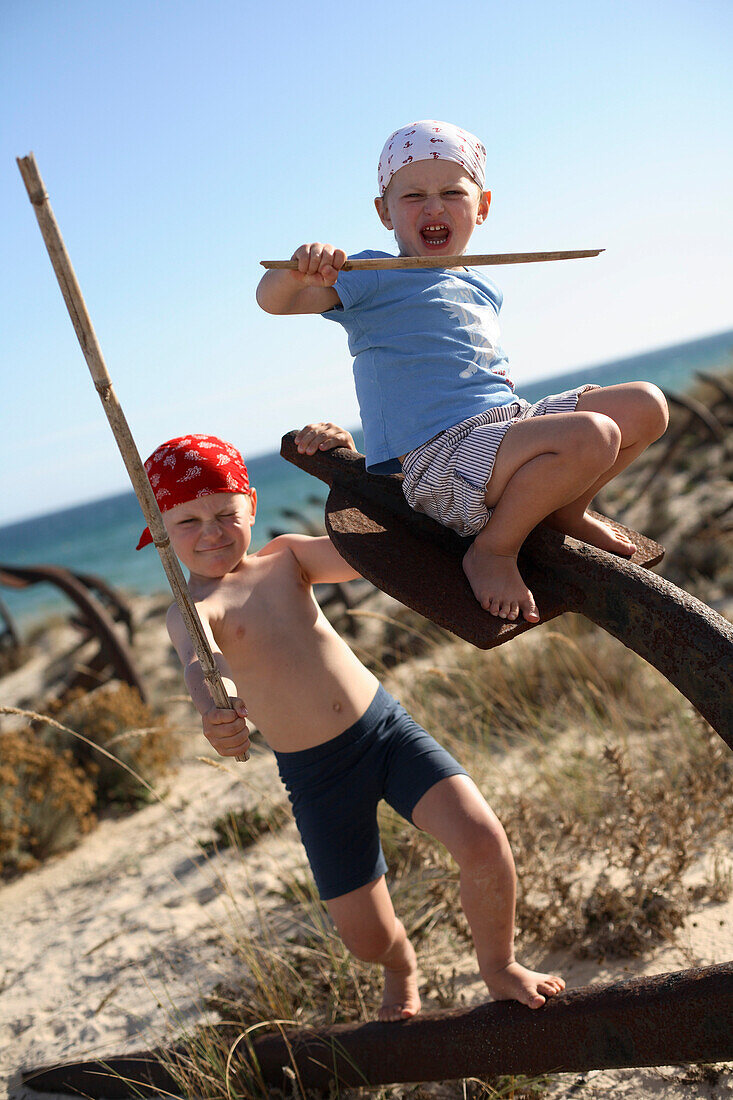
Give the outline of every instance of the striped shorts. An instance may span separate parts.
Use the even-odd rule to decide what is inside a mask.
[[[575,411],[579,395],[598,386],[586,385],[558,394],[548,396],[532,405],[520,398],[505,406],[490,409],[440,433],[405,456],[403,463],[403,492],[410,507],[429,516],[463,536],[475,535],[484,527],[491,514],[485,503],[484,494],[492,473],[497,451],[509,427],[519,421],[542,415]]]

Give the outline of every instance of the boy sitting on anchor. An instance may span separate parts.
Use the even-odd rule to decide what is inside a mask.
[[[300,245],[293,255],[298,270],[269,270],[260,281],[256,297],[263,309],[274,314],[318,313],[343,325],[348,334],[365,440],[367,467],[373,473],[403,472],[407,503],[465,536],[476,535],[463,560],[464,570],[480,606],[502,619],[540,621],[535,601],[517,569],[517,554],[528,533],[541,522],[607,551],[629,557],[636,549],[631,541],[586,511],[594,495],[665,431],[667,404],[659,388],[642,381],[601,388],[589,385],[547,397],[533,405],[516,396],[499,339],[500,290],[480,272],[456,265],[449,268],[342,271],[346,252],[324,243]],[[491,193],[484,189],[486,149],[475,136],[451,124],[424,119],[392,133],[379,160],[379,196],[374,200],[381,222],[394,233],[401,256],[436,257],[464,255],[474,230],[488,215]],[[386,253],[365,250],[354,258],[387,257]]]
[[[249,714],[275,754],[319,892],[346,946],[360,959],[379,963],[386,974],[380,1020],[402,1020],[420,1011],[415,951],[395,913],[385,879],[386,864],[380,844],[376,807],[383,797],[400,815],[444,844],[460,866],[462,903],[474,940],[480,973],[494,999],[514,999],[534,1009],[564,988],[562,977],[530,971],[514,959],[515,870],[509,844],[501,824],[461,765],[406,713],[356,657],[324,617],[312,594],[313,583],[346,581],[358,575],[339,555],[328,537],[281,534],[255,553],[248,553],[258,500],[239,451],[215,436],[191,435],[163,443],[144,464],[175,553],[190,572],[189,588],[232,703],[231,711],[215,707],[178,606],[170,607],[167,623],[193,701],[201,714],[204,734],[222,757],[242,755],[250,745],[245,717]],[[322,449],[354,445],[350,435],[331,424],[309,425],[298,434],[298,441]],[[137,549],[152,541],[146,528]]]

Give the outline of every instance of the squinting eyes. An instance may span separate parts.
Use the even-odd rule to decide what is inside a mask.
[[[196,517],[190,517],[180,521],[179,520],[177,526],[190,525],[197,522],[202,522]],[[214,518],[218,520],[236,517],[237,513],[235,512],[229,512],[217,514]]]
[[[456,190],[449,190],[440,193],[440,197],[443,198],[463,197],[467,195],[467,192]],[[428,196],[422,193],[409,193],[402,196],[404,199],[411,200],[425,200]]]

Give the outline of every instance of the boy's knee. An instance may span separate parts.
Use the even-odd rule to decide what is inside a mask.
[[[661,389],[652,383],[640,382],[638,386],[638,393],[639,405],[644,417],[650,443],[660,437],[667,428],[669,417],[668,403]]]
[[[622,439],[621,430],[616,422],[604,413],[588,411],[578,412],[576,439],[569,441],[570,448],[576,461],[581,461],[592,466],[596,464],[602,469],[608,468],[615,462],[621,447]]]
[[[338,932],[346,947],[352,954],[362,961],[369,962],[376,962],[386,955],[395,942],[397,927],[396,919],[388,922],[377,919],[373,921],[366,921],[362,919],[357,922],[340,922],[337,926]]]
[[[474,823],[464,831],[457,848],[453,853],[462,873],[467,874],[474,879],[490,876],[497,867],[512,859],[508,839],[501,823],[494,817],[485,821]]]

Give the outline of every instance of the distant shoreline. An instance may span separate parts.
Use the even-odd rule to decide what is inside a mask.
[[[667,345],[619,359],[605,361],[537,379],[529,379],[517,387],[517,392],[531,400],[535,400],[547,393],[558,392],[571,387],[579,376],[595,381],[598,374],[626,374],[624,367],[634,365],[628,380],[636,376],[637,367],[682,356],[689,348],[701,351],[718,347],[721,356],[728,352],[731,357],[730,366],[733,366],[733,328],[676,344]],[[59,509],[19,518],[0,523],[0,560],[2,560],[2,535],[25,525],[52,518],[77,508],[83,508],[130,498],[133,494],[131,489],[127,488],[105,496],[75,503]],[[279,451],[275,450],[246,456],[248,467],[253,471],[261,464],[279,460]],[[360,426],[346,426],[352,434],[361,435]]]

